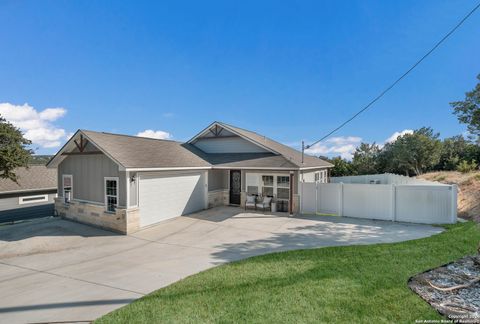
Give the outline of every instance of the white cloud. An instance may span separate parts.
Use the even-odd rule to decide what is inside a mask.
[[[391,143],[395,141],[396,141],[397,138],[406,134],[412,134],[413,132],[413,130],[409,129],[405,129],[405,130],[398,132],[398,131],[393,133],[390,137],[385,140],[385,143]]]
[[[63,108],[47,108],[39,112],[33,107],[26,103],[23,105],[16,105],[8,103],[0,103],[0,115],[24,132],[26,138],[32,141],[33,145],[38,145],[44,148],[52,148],[60,146],[62,142],[66,139],[66,132],[65,130],[54,125],[52,123],[65,115],[67,111]]]
[[[168,139],[172,138],[172,135],[170,133],[163,131],[160,130],[156,131],[148,129],[148,130],[143,131],[138,133],[136,136],[143,137],[158,139]]]
[[[39,113],[41,119],[43,120],[50,121],[54,121],[62,117],[66,114],[66,110],[63,108],[48,108]]]
[[[354,136],[343,136],[339,137],[333,137],[321,142],[316,144],[310,148],[304,151],[309,154],[324,155],[332,156],[339,155],[345,159],[351,159],[354,152],[356,148],[361,142],[362,138]]]
[[[163,113],[162,116],[165,118],[170,118],[174,116],[174,113],[170,112],[165,112],[167,113]]]

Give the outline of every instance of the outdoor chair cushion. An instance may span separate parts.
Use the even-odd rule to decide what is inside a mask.
[[[263,199],[261,203],[257,203],[256,206],[260,208],[264,208],[269,207],[272,200],[272,197],[263,197]]]
[[[246,203],[249,204],[255,204],[256,197],[254,196],[247,196],[247,198]]]

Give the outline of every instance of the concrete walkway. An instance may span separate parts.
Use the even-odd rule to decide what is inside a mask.
[[[245,213],[239,208],[221,207],[170,220],[128,236],[116,235],[109,232],[59,219],[45,219],[22,224],[0,227],[0,323],[15,323],[61,321],[89,321],[129,303],[146,294],[200,271],[228,262],[271,252],[315,247],[395,242],[425,237],[441,232],[441,229],[426,225],[410,225],[397,223],[317,216],[287,217],[282,214],[263,214],[251,212]]]

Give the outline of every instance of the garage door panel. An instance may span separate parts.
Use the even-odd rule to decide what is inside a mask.
[[[187,174],[173,174],[163,175],[158,173],[150,175],[146,174],[140,176],[139,194],[140,224],[142,227],[156,223],[160,221],[194,212],[206,208],[206,176],[205,172],[198,172]]]

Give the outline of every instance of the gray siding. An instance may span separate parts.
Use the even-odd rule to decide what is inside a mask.
[[[124,207],[126,202],[126,176],[125,172],[119,172],[118,165],[111,160],[106,156],[102,154],[95,154],[93,155],[74,155],[68,156],[58,165],[58,195],[63,196],[62,175],[69,174],[73,176],[73,199],[82,200],[95,203],[104,204],[104,177],[119,177],[119,207]]]
[[[236,136],[237,137],[229,137],[207,138],[202,138],[197,140],[194,144],[196,146],[206,153],[262,153],[269,152],[264,149],[240,137]]]
[[[228,189],[229,187],[229,175],[228,170],[209,170],[208,173],[208,190],[211,191],[223,189]]]
[[[129,192],[130,192],[129,207],[138,205],[138,198],[137,200],[138,188],[137,190],[138,180],[137,173],[135,172],[130,172],[129,178],[135,177],[137,179],[133,182],[129,180],[129,187],[130,185]]]
[[[55,194],[48,194],[48,201],[43,202],[31,203],[23,204],[19,204],[19,199],[20,195],[13,197],[4,198],[0,198],[0,211],[9,210],[18,208],[34,206],[41,205],[50,204],[54,203],[54,200]],[[33,192],[33,193],[23,194],[21,195],[25,197],[32,196],[37,196],[44,195],[44,193],[38,193]]]
[[[19,204],[19,196],[10,196],[6,198],[0,198],[0,223],[5,222],[9,222],[34,218],[52,216],[54,215],[54,201],[55,193],[50,193],[48,196],[48,200],[43,202],[29,203]],[[31,196],[37,196],[47,194],[40,192],[33,192],[28,193],[22,193],[22,196],[26,197]]]

